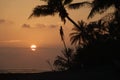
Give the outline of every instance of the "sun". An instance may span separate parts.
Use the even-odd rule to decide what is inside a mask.
[[[32,51],[36,51],[37,46],[34,44],[30,46],[30,47]]]

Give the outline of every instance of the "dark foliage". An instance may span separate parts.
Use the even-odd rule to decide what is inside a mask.
[[[83,49],[79,48],[76,50],[77,55],[76,53],[75,63],[76,62],[77,62],[76,66],[79,62],[80,66],[82,63],[84,66],[84,68],[94,67],[98,66],[107,65],[111,65],[115,66],[120,67],[120,53],[119,55],[120,51],[120,40],[109,40],[111,41],[103,42],[97,41],[91,44],[90,44],[84,48]]]

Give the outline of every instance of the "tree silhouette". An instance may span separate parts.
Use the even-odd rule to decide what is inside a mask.
[[[86,24],[86,23],[82,21],[80,22],[80,26],[82,26],[83,32],[81,30],[77,29],[72,29],[76,31],[70,34],[72,40],[70,41],[77,41],[73,43],[77,44],[76,43],[78,44],[77,48],[75,48],[75,54],[76,54],[74,59],[73,62],[74,63],[73,66],[74,69],[82,69],[83,67],[87,67],[87,68],[91,66],[92,67],[96,67],[94,66],[99,65],[108,64],[112,62],[112,57],[111,59],[112,53],[114,50],[109,51],[110,48],[108,47],[111,46],[111,48],[114,43],[111,43],[111,41],[109,41],[109,32],[108,27],[109,29],[108,24],[106,27],[106,22],[105,22],[101,20],[97,20],[99,21],[91,22],[88,24]],[[80,38],[84,38],[82,42],[84,43],[79,43]],[[79,44],[84,44],[84,47],[80,47]],[[87,42],[87,43],[85,42],[86,40]]]
[[[78,21],[80,28],[81,26],[81,30],[77,28],[75,28],[71,29],[75,31],[70,34],[71,39],[70,37],[71,44],[75,44],[76,46],[76,44],[80,46],[88,45],[90,43],[94,42],[96,40],[103,40],[108,39],[104,37],[108,36],[109,32],[108,30],[108,26],[105,26],[105,22],[101,20],[95,22],[91,22],[88,24],[83,21],[79,22]]]
[[[71,68],[72,57],[73,53],[72,55],[73,51],[73,50],[69,48],[67,48],[64,38],[64,32],[62,26],[60,26],[60,30],[59,30],[61,38],[62,41],[64,46],[64,50],[62,52],[63,55],[61,56],[57,56],[55,61],[54,62],[54,66],[57,68],[55,69],[61,71],[66,70],[70,68]]]
[[[88,17],[89,18],[94,16],[97,12],[101,14],[102,13],[106,11],[109,7],[114,7],[114,11],[115,9],[114,13],[113,13],[109,15],[107,13],[107,17],[110,17],[109,20],[108,21],[109,31],[111,39],[120,39],[119,35],[120,37],[120,31],[119,33],[120,29],[120,26],[119,28],[120,24],[120,0],[93,0],[92,5],[92,9]],[[112,20],[110,20],[110,18],[112,18]]]
[[[51,70],[54,71],[53,65],[51,64],[50,60],[46,60],[46,61],[48,64]]]
[[[87,25],[86,32],[88,33],[87,36],[89,38],[87,38],[90,42],[90,44],[89,44],[83,48],[84,49],[78,48],[76,51],[75,62],[77,62],[77,66],[81,67],[80,66],[82,64],[83,64],[88,67],[93,66],[91,67],[100,66],[108,65],[111,66],[117,66],[117,69],[120,65],[120,57],[118,53],[120,52],[120,48],[116,47],[120,45],[120,0],[93,0],[92,5],[92,9],[88,17],[89,18],[94,16],[97,12],[101,14],[102,13],[106,11],[109,7],[113,7],[114,5],[115,11],[116,12],[112,13],[112,16],[111,16],[107,14],[107,17],[110,17],[107,22],[106,19],[101,18],[101,19],[95,22],[92,22]],[[111,18],[113,19],[111,20],[110,18]],[[80,32],[80,31],[81,30],[77,31]],[[80,62],[80,65],[79,64]]]
[[[87,39],[86,38],[87,34],[86,36],[87,32],[86,33],[87,24],[85,22],[82,21],[78,22],[80,28],[81,26],[81,29],[79,29],[75,27],[71,30],[74,30],[74,32],[70,33],[70,37],[72,38],[70,38],[71,44],[79,45],[80,46],[85,46],[83,45],[87,44]]]
[[[88,4],[88,2],[85,2],[81,3],[83,2],[71,4],[72,2],[74,0],[42,0],[40,1],[44,1],[48,4],[44,5],[40,5],[35,7],[32,14],[31,14],[29,18],[31,18],[33,16],[38,16],[36,17],[43,16],[51,15],[54,16],[56,12],[57,13],[58,13],[61,19],[65,24],[66,20],[65,18],[66,18],[76,26],[74,27],[81,28],[77,25],[79,24],[77,24],[70,18],[68,13],[66,9],[68,6],[68,5],[72,4],[70,5],[73,6],[77,6],[77,9],[80,5],[83,6],[83,4]],[[74,7],[70,7],[68,8],[72,8]]]
[[[101,20],[97,20],[99,21],[91,22],[87,25],[88,27],[88,32],[90,37],[89,42],[91,42],[91,43],[96,40],[99,41],[97,40],[101,41],[104,41],[108,39],[109,35],[109,29],[108,24],[106,27],[106,22],[105,22]]]
[[[60,33],[61,39],[63,43],[65,49],[67,52],[67,48],[64,38],[64,32],[62,26],[60,28]]]
[[[110,7],[114,5],[116,13],[115,11],[116,14],[120,9],[120,0],[93,0],[92,5],[92,9],[88,17],[88,18],[92,17],[98,12],[99,13],[103,13],[104,12]],[[118,15],[118,14],[117,13],[117,15]]]
[[[62,52],[63,55],[61,56],[57,56],[55,62],[54,60],[54,64],[52,65],[54,65],[56,70],[61,71],[67,70],[71,68],[74,55],[73,57],[73,50],[69,48],[68,48],[66,52],[65,48]]]

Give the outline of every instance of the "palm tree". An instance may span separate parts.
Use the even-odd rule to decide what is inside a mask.
[[[120,10],[120,0],[93,0],[92,5],[92,9],[88,17],[88,18],[92,17],[98,12],[99,13],[103,13],[104,12],[110,7],[114,5],[116,13]],[[117,13],[117,15],[118,15],[118,14]]]
[[[70,37],[71,44],[75,44],[76,45],[82,46],[86,44],[87,44],[87,38],[86,40],[87,35],[86,28],[87,28],[87,24],[83,21],[79,22],[77,23],[79,23],[79,27],[81,27],[81,30],[75,27],[71,30],[74,30],[74,32],[70,33],[71,39]]]
[[[51,64],[50,60],[46,60],[46,61],[50,67],[51,70],[54,71],[55,71],[52,64]]]
[[[63,43],[64,47],[64,48],[63,52],[62,50],[63,56],[57,56],[55,62],[54,60],[54,64],[56,68],[56,69],[61,71],[66,70],[70,68],[71,68],[72,55],[73,51],[72,49],[68,48],[67,48],[64,38],[64,32],[62,26],[60,26],[60,31],[59,29],[60,33],[61,39]]]
[[[61,71],[67,70],[71,68],[72,67],[73,55],[73,50],[69,48],[67,49],[67,53],[65,49],[62,51],[63,55],[61,56],[57,56],[55,62],[54,60],[54,64],[52,65],[54,65],[56,70]]]
[[[65,49],[67,52],[67,48],[64,38],[64,34],[62,26],[60,28],[60,33],[61,39],[63,43]]]
[[[90,30],[88,30],[91,35],[92,40],[91,38],[91,40],[95,41],[93,40],[98,40],[101,41],[99,40],[103,41],[107,40],[107,39],[109,35],[109,29],[108,28],[110,27],[106,26],[106,24],[107,22],[101,20],[97,20],[99,21],[92,22],[88,24],[88,29]]]
[[[111,22],[110,21],[108,27],[109,25],[109,31],[111,38],[119,39],[118,38],[120,39],[119,37],[120,35],[120,31],[119,33],[120,27],[120,0],[93,0],[92,5],[92,9],[88,17],[88,18],[93,17],[98,11],[98,13],[102,13],[106,11],[108,8],[112,6],[113,8],[114,6],[115,11],[112,15],[112,18],[114,15],[114,17]]]
[[[43,16],[51,15],[54,16],[56,12],[57,13],[58,13],[61,19],[65,24],[66,20],[65,18],[66,18],[75,25],[75,27],[79,28],[79,29],[81,28],[77,25],[79,24],[77,24],[70,18],[68,13],[67,12],[66,7],[69,5],[71,5],[69,6],[69,8],[74,8],[72,7],[70,7],[71,6],[74,6],[76,9],[76,7],[79,8],[81,6],[83,6],[83,4],[88,4],[88,2],[85,2],[81,3],[83,2],[71,4],[73,0],[42,0],[40,1],[44,1],[48,4],[44,5],[42,5],[36,6],[33,11],[33,13],[28,17],[31,18],[33,16],[38,16],[36,17]]]
[[[82,30],[81,30],[77,28],[75,28],[71,29],[75,31],[70,34],[71,38],[70,37],[71,44],[80,45],[78,46],[84,47],[82,46],[89,44],[87,43],[92,43],[96,41],[96,40],[100,40],[105,41],[108,37],[109,33],[108,26],[105,26],[105,23],[107,23],[101,20],[99,20],[95,22],[91,22],[88,24],[87,25],[84,21],[78,22],[80,27],[81,27]]]

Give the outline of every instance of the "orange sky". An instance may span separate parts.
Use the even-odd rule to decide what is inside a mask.
[[[42,46],[60,45],[61,43],[59,33],[59,26],[63,24],[57,14],[54,18],[53,16],[34,18],[28,20],[29,15],[31,14],[34,7],[39,4],[41,4],[43,3],[38,0],[0,0],[0,34],[0,46],[16,46],[20,47],[24,46],[28,46],[34,43],[35,44]],[[76,10],[68,11],[70,16],[75,20],[77,21],[81,19],[86,19],[87,14],[85,14],[90,12],[88,11],[90,10],[81,8],[81,10]],[[68,35],[71,29],[71,26],[73,26],[68,20],[67,23],[64,27],[67,38],[67,42],[69,43]]]
[[[53,46],[60,45],[61,43],[60,37],[59,34],[59,26],[64,26],[64,29],[66,36],[66,41],[69,45],[70,43],[69,38],[69,34],[73,25],[74,24],[70,23],[67,19],[67,21],[66,25],[63,25],[63,24],[60,19],[58,15],[54,16],[55,17],[51,16],[35,18],[28,19],[29,15],[31,14],[33,9],[36,5],[43,4],[43,2],[38,0],[0,0],[0,46],[4,46],[25,47],[23,46],[27,47],[31,45],[32,44],[36,44],[36,45],[44,47],[49,46]],[[68,10],[68,12],[71,18],[77,22],[83,19],[85,21],[90,21],[88,20],[87,20],[87,16],[90,10],[90,8],[86,7],[84,9],[84,7],[77,10]],[[76,2],[83,1],[85,0],[74,0]],[[97,17],[96,17],[97,19],[99,18]]]

